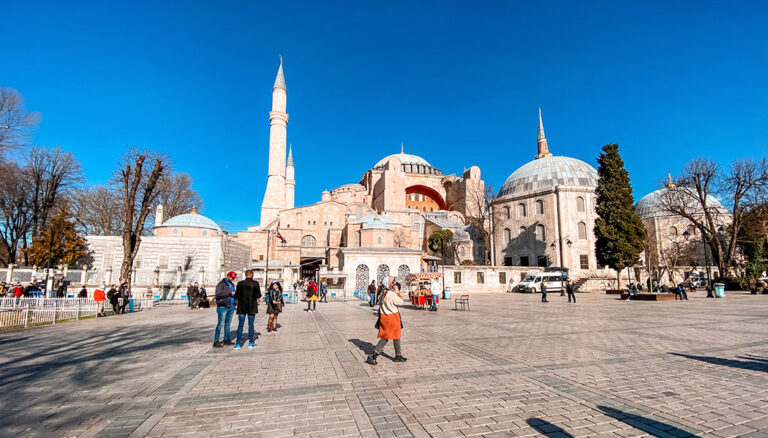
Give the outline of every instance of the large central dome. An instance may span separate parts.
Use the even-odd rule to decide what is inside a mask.
[[[501,188],[499,197],[522,195],[542,189],[553,188],[557,186],[596,188],[598,179],[597,171],[590,165],[578,159],[561,156],[548,156],[530,162],[522,166],[510,175]]]
[[[375,170],[384,170],[386,163],[392,158],[397,158],[401,161],[402,170],[407,173],[433,174],[442,175],[441,171],[433,166],[423,158],[416,155],[409,154],[401,153],[390,155],[378,161],[373,168]]]

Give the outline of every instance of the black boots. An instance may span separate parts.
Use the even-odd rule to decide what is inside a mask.
[[[375,351],[373,352],[367,356],[366,363],[373,365],[376,365],[377,363],[376,357],[377,358],[378,357],[378,353],[376,353]]]
[[[404,362],[408,359],[400,355],[396,355],[394,359],[394,362]]]

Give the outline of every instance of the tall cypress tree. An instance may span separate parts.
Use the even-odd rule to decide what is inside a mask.
[[[598,159],[598,183],[596,191],[597,197],[596,209],[598,217],[595,223],[596,247],[596,253],[599,264],[611,267],[617,271],[617,288],[620,288],[620,274],[623,269],[634,265],[638,262],[645,234],[645,230],[641,220],[635,210],[632,190],[628,173],[624,167],[624,163],[620,156],[617,144],[608,144],[603,147]]]

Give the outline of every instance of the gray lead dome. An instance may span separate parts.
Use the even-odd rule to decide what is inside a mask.
[[[501,197],[524,194],[542,189],[553,188],[557,186],[570,187],[579,187],[596,188],[598,179],[597,171],[590,165],[578,159],[561,156],[552,156],[534,160],[522,166],[510,175],[501,188],[499,195]]]

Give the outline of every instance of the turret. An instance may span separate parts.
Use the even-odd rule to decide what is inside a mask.
[[[272,94],[272,110],[269,114],[270,126],[268,165],[268,180],[261,210],[261,225],[266,226],[277,217],[278,212],[286,207],[286,145],[288,116],[286,112],[287,92],[281,58],[279,67],[273,87]]]
[[[539,108],[539,120],[538,137],[537,141],[538,145],[538,152],[535,158],[538,159],[552,156],[548,149],[547,140],[544,131],[541,113],[541,108]]]

